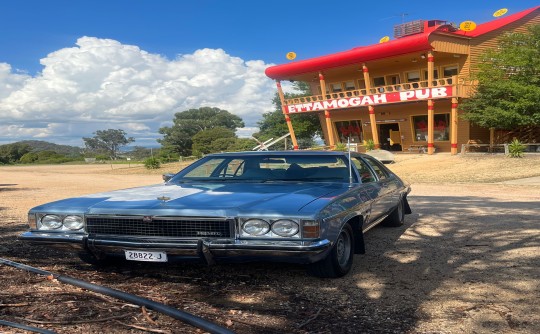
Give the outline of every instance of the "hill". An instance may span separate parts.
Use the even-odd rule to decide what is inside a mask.
[[[49,151],[53,151],[59,154],[70,156],[76,156],[80,154],[82,149],[78,147],[66,145],[61,145],[44,141],[32,140],[27,140],[18,142],[20,144],[24,144],[29,146],[32,148],[32,152]]]

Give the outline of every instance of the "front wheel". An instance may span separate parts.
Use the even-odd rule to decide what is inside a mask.
[[[344,276],[350,271],[353,262],[354,246],[354,239],[352,229],[350,225],[346,224],[341,231],[333,247],[328,255],[325,259],[309,265],[309,273],[314,276],[325,278],[335,278]]]

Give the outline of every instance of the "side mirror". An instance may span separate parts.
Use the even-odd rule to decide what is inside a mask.
[[[166,173],[168,174],[163,174],[162,177],[165,182],[167,182],[176,174]]]

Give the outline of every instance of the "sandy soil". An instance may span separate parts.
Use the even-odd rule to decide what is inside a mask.
[[[0,167],[0,257],[140,295],[197,315],[241,333],[540,333],[540,184],[508,184],[509,180],[540,175],[540,156],[528,156],[523,159],[511,159],[500,156],[405,155],[398,155],[390,168],[412,184],[410,199],[413,214],[407,216],[405,226],[398,228],[375,228],[366,234],[367,254],[356,256],[352,272],[345,279],[323,280],[307,276],[303,267],[293,265],[260,263],[207,266],[196,264],[182,264],[165,266],[125,263],[105,268],[96,268],[81,262],[76,256],[18,242],[15,237],[26,229],[26,212],[31,206],[58,199],[83,194],[162,182],[160,173],[179,169],[179,164],[168,165],[155,172],[134,165],[20,166]],[[0,266],[0,319],[46,328],[61,333],[142,333],[194,333],[193,327],[154,312],[140,309],[119,301],[9,267]],[[19,333],[24,331],[0,326],[0,332]]]

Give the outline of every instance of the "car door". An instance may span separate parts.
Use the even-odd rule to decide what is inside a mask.
[[[380,187],[380,191],[378,196],[377,207],[376,209],[380,216],[381,217],[386,215],[390,213],[396,206],[398,202],[399,198],[399,194],[397,180],[388,173],[382,163],[376,159],[367,155],[364,159],[374,171],[377,177],[377,183]]]
[[[381,210],[381,205],[377,204],[380,199],[381,186],[378,183],[378,179],[370,165],[359,156],[353,156],[352,159],[353,163],[356,168],[362,184],[361,190],[363,194],[369,197],[370,201],[370,206],[368,218],[364,227],[364,229],[367,229],[378,220],[383,213]]]

